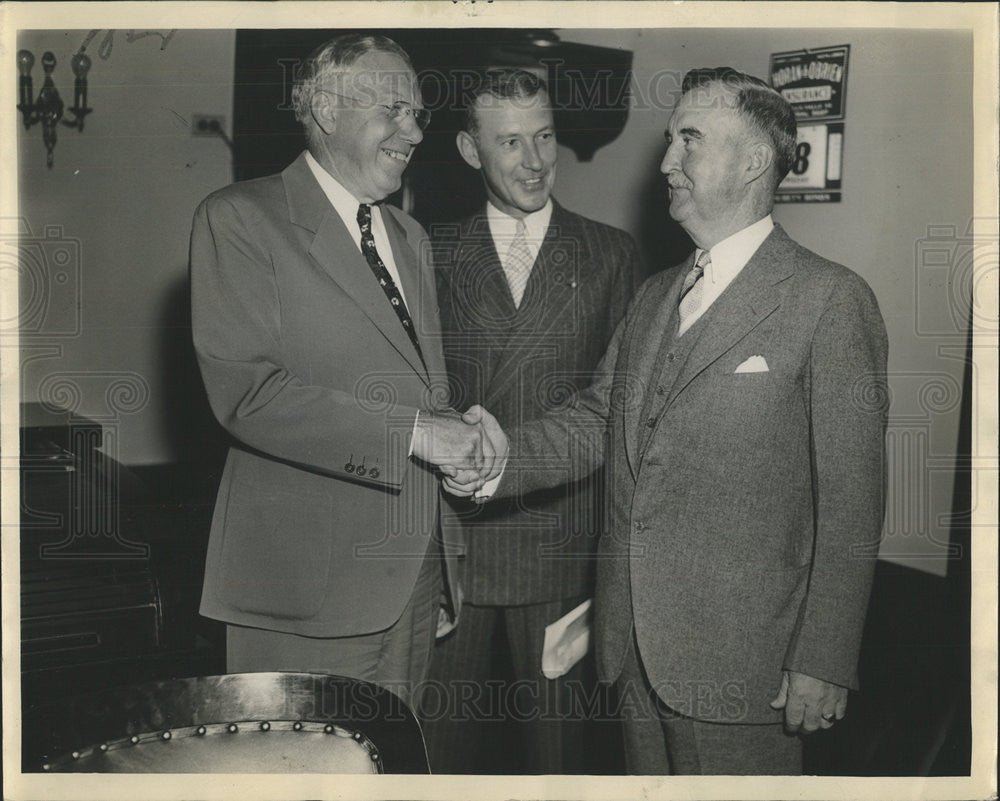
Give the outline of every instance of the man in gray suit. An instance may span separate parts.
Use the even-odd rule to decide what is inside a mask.
[[[505,68],[486,71],[466,95],[466,127],[456,135],[462,159],[483,176],[487,204],[462,222],[433,229],[445,356],[456,409],[478,404],[490,408],[504,427],[542,416],[563,402],[571,390],[586,388],[634,291],[639,269],[636,245],[627,233],[571,212],[551,198],[556,176],[557,145],[552,108],[543,82],[525,69]],[[459,563],[464,601],[460,626],[436,644],[430,675],[448,699],[427,695],[437,707],[423,725],[432,767],[437,772],[585,773],[585,714],[594,692],[592,660],[579,662],[560,677],[547,678],[541,670],[545,628],[593,596],[594,550],[603,523],[601,474],[587,480],[484,506],[462,505],[466,551]],[[506,647],[516,683],[504,682],[507,712],[479,721],[474,710],[486,708],[486,695],[497,690],[494,655]],[[516,718],[519,754],[484,747]]]
[[[191,241],[193,339],[212,410],[232,437],[210,533],[201,614],[227,623],[227,664],[230,672],[289,670],[341,674],[387,685],[406,698],[425,677],[437,625],[443,574],[450,586],[454,580],[454,560],[447,547],[458,531],[441,504],[436,464],[451,452],[489,467],[481,435],[433,402],[444,395],[445,364],[441,348],[433,274],[421,261],[426,235],[413,218],[381,201],[397,189],[428,118],[408,55],[386,37],[348,34],[327,42],[313,54],[293,92],[297,116],[305,127],[308,149],[280,174],[229,186],[209,196],[196,211]]]
[[[666,133],[668,145],[661,167],[669,185],[671,214],[693,238],[697,250],[682,264],[653,277],[641,287],[604,357],[597,380],[566,410],[514,429],[498,495],[512,495],[584,475],[603,462],[609,472],[613,524],[599,544],[596,607],[597,662],[602,679],[617,682],[625,725],[627,766],[632,773],[788,774],[801,773],[801,734],[833,726],[846,712],[849,689],[856,689],[856,666],[883,517],[887,336],[874,294],[860,276],[797,245],[771,217],[775,189],[790,168],[796,139],[795,115],[783,97],[756,78],[721,67],[689,72]],[[445,482],[457,493],[474,492],[482,482],[467,471]],[[488,413],[473,408],[465,419],[485,421],[498,445],[505,437]],[[599,445],[605,425],[610,434],[607,451]]]

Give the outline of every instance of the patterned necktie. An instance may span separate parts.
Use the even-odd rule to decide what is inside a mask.
[[[703,283],[702,279],[704,271],[711,262],[708,250],[702,252],[696,263],[685,277],[680,294],[679,309],[680,323],[682,327],[688,318],[700,309],[703,291]]]
[[[530,275],[533,260],[526,241],[526,226],[522,218],[517,223],[516,232],[508,250],[504,265],[504,270],[508,280],[515,307],[519,307]]]
[[[424,360],[414,327],[413,323],[401,294],[377,251],[372,233],[371,218],[371,206],[367,204],[361,204],[358,211],[357,218],[361,233],[361,249],[370,267],[422,361]]]

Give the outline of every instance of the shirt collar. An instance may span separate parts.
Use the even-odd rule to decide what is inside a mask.
[[[772,216],[770,214],[721,241],[709,250],[711,262],[705,271],[706,278],[713,283],[728,279],[740,272],[770,233],[774,226]],[[700,257],[703,250],[698,247],[695,254],[695,260]]]
[[[307,151],[305,157],[306,162],[319,183],[322,190],[356,241],[360,243],[360,230],[357,219],[360,201],[337,180],[318,163],[311,153]]]
[[[553,204],[550,197],[545,205],[537,211],[528,214],[523,218],[526,228],[526,237],[529,242],[541,242],[544,238],[548,228],[553,209]],[[486,212],[489,227],[495,239],[510,239],[516,234],[517,219],[503,212],[488,201]]]

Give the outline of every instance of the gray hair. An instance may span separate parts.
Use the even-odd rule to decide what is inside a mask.
[[[693,69],[684,76],[681,92],[686,93],[696,88],[706,88],[713,84],[721,84],[736,96],[736,113],[756,131],[769,139],[775,151],[775,188],[785,177],[792,167],[797,140],[797,122],[792,107],[782,95],[760,79],[727,67]]]
[[[396,42],[383,35],[350,33],[333,38],[314,50],[298,71],[290,96],[296,119],[309,131],[311,126],[311,108],[313,100],[329,75],[339,69],[350,66],[367,53],[375,51],[388,53],[397,56],[412,70],[412,64],[408,55]]]

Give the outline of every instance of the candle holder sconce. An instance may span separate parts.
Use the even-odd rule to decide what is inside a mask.
[[[19,50],[17,57],[19,76],[19,102],[16,108],[22,113],[25,130],[41,122],[43,139],[47,153],[47,168],[53,167],[57,125],[61,121],[63,125],[83,131],[85,118],[93,109],[87,106],[87,75],[92,63],[90,58],[81,52],[71,57],[70,64],[75,77],[73,106],[66,109],[52,78],[57,61],[51,50],[44,53],[41,62],[45,75],[42,87],[36,99],[32,102],[33,86],[31,71],[35,62],[35,56],[28,50]],[[64,111],[73,115],[73,120],[63,119]]]

